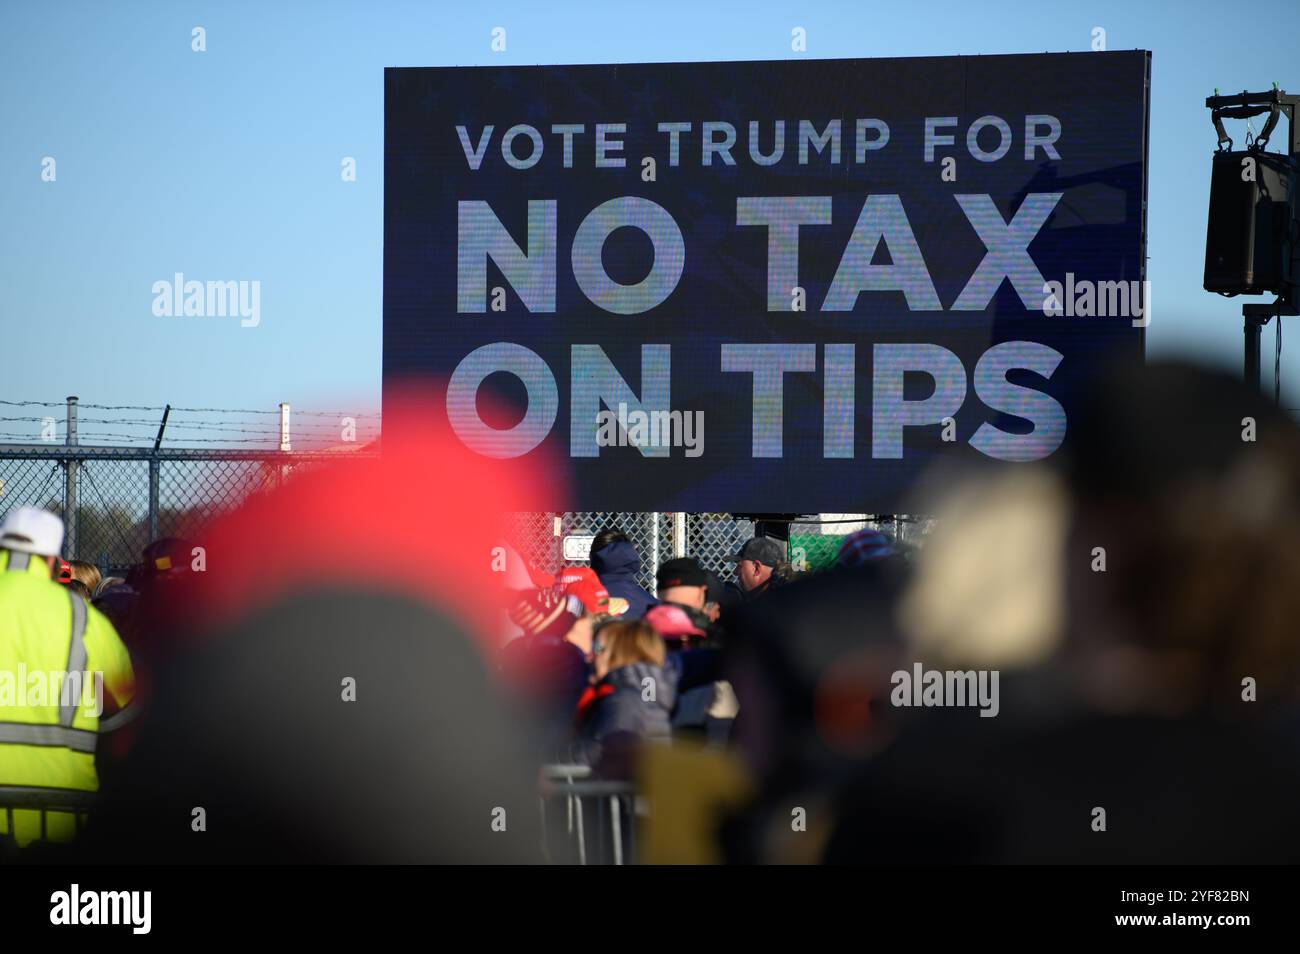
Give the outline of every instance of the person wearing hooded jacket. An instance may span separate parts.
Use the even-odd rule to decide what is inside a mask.
[[[597,536],[591,549],[590,564],[611,597],[625,599],[629,605],[623,619],[640,619],[657,600],[641,586],[638,580],[641,568],[641,559],[635,548],[621,532],[608,531]]]

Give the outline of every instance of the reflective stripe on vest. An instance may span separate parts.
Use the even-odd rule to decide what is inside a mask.
[[[67,664],[65,668],[64,685],[66,690],[73,673],[83,673],[86,667],[87,655],[84,639],[88,614],[87,607],[83,599],[69,587],[68,592],[72,606],[72,632]],[[66,727],[72,727],[80,701],[74,698],[70,700],[64,699],[67,704],[61,706],[61,724]]]
[[[96,749],[97,733],[87,730],[69,728],[62,726],[15,723],[0,723],[0,743],[8,743],[41,746],[60,746],[82,752],[93,754]]]
[[[81,701],[74,698],[69,704],[60,706],[60,725],[46,725],[0,722],[0,743],[7,743],[46,746],[61,746],[81,752],[94,753],[96,748],[97,732],[71,728]],[[74,591],[69,588],[67,592],[70,599],[72,615],[72,628],[69,652],[64,678],[64,694],[68,694],[68,685],[73,673],[82,673],[86,668],[87,656],[84,638],[88,620],[88,609],[83,599]],[[11,552],[10,570],[14,569],[13,557],[19,555]]]
[[[31,555],[25,552],[9,551],[9,561],[7,567],[7,571],[19,572],[26,571],[30,564]]]
[[[139,713],[141,707],[138,703],[128,705],[106,719],[100,719],[99,730],[100,735],[114,732],[133,721]]]

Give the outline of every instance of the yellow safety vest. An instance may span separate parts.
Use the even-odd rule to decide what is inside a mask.
[[[6,786],[60,790],[97,791],[98,779],[94,760],[100,719],[95,702],[95,674],[101,675],[103,691],[124,707],[132,697],[134,676],[127,650],[109,620],[68,587],[53,581],[43,557],[0,549],[0,806]],[[12,825],[20,847],[41,836],[40,811],[13,810]],[[72,814],[51,811],[46,818],[46,839],[55,841],[70,840],[76,831]],[[0,807],[0,836],[10,834],[10,812]]]

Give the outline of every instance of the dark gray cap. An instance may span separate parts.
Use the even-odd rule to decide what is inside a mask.
[[[743,560],[753,560],[767,566],[773,566],[785,561],[786,557],[784,547],[774,539],[766,537],[755,537],[747,541],[738,553],[728,558],[728,562],[739,562]]]

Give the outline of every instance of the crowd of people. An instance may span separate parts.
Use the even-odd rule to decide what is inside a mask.
[[[740,707],[722,666],[729,627],[769,593],[808,574],[788,561],[784,543],[774,537],[755,536],[728,558],[735,579],[725,581],[691,557],[670,558],[656,569],[654,594],[640,586],[641,557],[625,533],[613,526],[593,537],[588,566],[564,567],[553,575],[528,564],[513,550],[514,576],[501,661],[502,674],[524,723],[532,727],[533,751],[553,762],[591,764],[602,774],[628,777],[636,767],[631,755],[642,741],[686,738],[725,748]],[[902,558],[889,536],[871,528],[845,536],[837,557],[838,566],[851,566]]]
[[[612,526],[594,536],[587,566],[566,565],[548,574],[510,550],[500,651],[492,662],[517,725],[524,727],[526,757],[539,763],[585,764],[604,777],[634,779],[640,745],[678,739],[726,749],[740,705],[723,669],[729,629],[744,609],[808,574],[788,562],[782,541],[756,535],[729,558],[733,579],[724,580],[691,557],[670,558],[657,567],[653,594],[641,585],[642,558],[625,533]],[[128,723],[146,705],[139,699],[182,646],[168,644],[184,627],[176,617],[194,583],[190,541],[167,537],[149,544],[126,576],[104,575],[93,563],[59,557],[65,528],[57,515],[28,506],[11,509],[0,528],[0,572],[0,611],[4,637],[0,642],[6,672],[27,668],[107,674],[107,709],[81,706],[70,724],[85,733],[79,745],[57,746],[36,731],[64,720],[51,699],[19,712],[11,706],[0,724],[0,786],[94,792],[127,754],[135,733]],[[69,841],[79,823],[71,811],[16,810],[13,830],[0,829],[11,848],[46,840]],[[890,538],[870,528],[845,537],[837,561],[845,567],[899,558]],[[86,617],[92,637],[78,657],[76,618]],[[30,738],[3,734],[3,724],[22,725]]]
[[[63,558],[59,517],[21,506],[5,513],[0,545],[0,788],[101,791],[75,850],[92,861],[541,861],[537,794],[543,766],[574,765],[647,794],[645,859],[771,862],[1294,862],[1300,859],[1300,734],[1300,429],[1289,415],[1224,375],[1155,363],[1102,380],[1059,454],[1045,465],[976,468],[936,478],[920,511],[934,516],[934,529],[916,551],[870,529],[844,536],[834,566],[807,573],[788,564],[783,541],[759,534],[714,568],[677,556],[643,574],[642,555],[618,526],[602,529],[579,565],[534,566],[513,551],[499,564],[504,525],[492,513],[540,510],[527,496],[543,478],[473,456],[417,413],[408,433],[386,411],[384,452],[377,461],[307,474],[228,515],[203,542],[204,566],[192,541],[157,540],[124,579]],[[14,705],[3,676],[21,669],[102,672],[105,708],[46,698]],[[0,815],[2,850],[74,839],[76,818],[21,809]],[[994,697],[952,699],[919,688],[927,673],[973,675]]]

